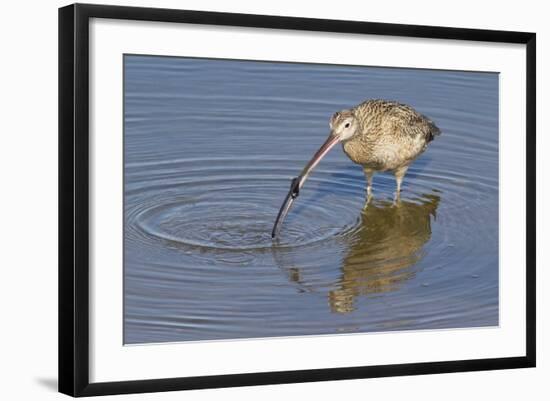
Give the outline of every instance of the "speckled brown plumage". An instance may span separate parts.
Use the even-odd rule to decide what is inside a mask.
[[[381,100],[368,100],[349,110],[345,110],[335,113],[331,119],[331,127],[336,127],[346,121],[353,121],[358,124],[353,135],[348,139],[342,141],[343,149],[347,156],[353,161],[363,166],[369,184],[367,189],[370,195],[373,173],[383,171],[393,171],[397,178],[399,193],[401,181],[408,167],[419,155],[425,151],[428,145],[440,132],[439,128],[427,117],[419,113],[410,106],[393,101]]]

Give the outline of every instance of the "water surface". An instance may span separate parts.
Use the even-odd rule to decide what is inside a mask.
[[[124,339],[127,344],[137,343],[491,326],[498,325],[498,74],[485,73],[139,56],[125,56],[125,92],[124,174],[125,182],[124,285]],[[360,166],[353,164],[337,146],[312,173],[282,228],[280,242],[273,243],[269,234],[290,183],[329,134],[328,120],[333,113],[371,98],[393,99],[408,104],[435,121],[443,132],[410,168],[404,182],[401,203],[393,204],[394,177],[386,173],[374,177],[374,200],[365,208],[365,178]]]

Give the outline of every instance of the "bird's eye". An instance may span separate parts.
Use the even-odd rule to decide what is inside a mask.
[[[349,122],[345,124],[345,128],[349,128],[350,124]]]

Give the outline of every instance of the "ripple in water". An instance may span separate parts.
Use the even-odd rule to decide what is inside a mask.
[[[237,175],[238,171],[227,169],[220,174],[225,174],[225,178],[208,178],[200,180],[200,185],[189,185],[193,178],[212,171],[212,168],[206,168],[206,172],[196,166],[191,172],[172,176],[173,181],[186,183],[180,187],[186,196],[177,196],[173,191],[167,192],[167,198],[161,197],[155,192],[151,198],[143,197],[140,202],[128,209],[129,225],[139,230],[141,238],[156,239],[170,242],[174,245],[178,244],[204,248],[231,250],[259,250],[274,247],[297,247],[336,237],[350,230],[359,223],[358,199],[330,203],[328,198],[321,202],[315,202],[312,197],[304,197],[303,203],[308,205],[300,213],[292,214],[280,238],[275,243],[271,237],[271,230],[281,202],[286,177],[253,175],[245,177]],[[337,181],[329,177],[322,180],[323,186],[337,184]],[[362,190],[360,186],[354,188],[357,196],[362,196]],[[141,189],[142,194],[149,192],[146,183]],[[170,183],[163,179],[163,185],[170,187]],[[210,165],[207,160],[202,160],[206,165]],[[224,162],[238,162],[225,160]]]

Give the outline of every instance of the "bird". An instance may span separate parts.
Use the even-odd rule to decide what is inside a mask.
[[[378,172],[391,171],[396,177],[396,193],[395,200],[399,201],[402,183],[407,170],[414,160],[426,150],[429,143],[442,133],[433,121],[410,106],[393,100],[371,99],[363,102],[351,108],[342,110],[333,114],[329,121],[330,133],[327,139],[306,165],[298,177],[292,179],[290,189],[278,213],[272,232],[273,240],[278,236],[283,222],[293,203],[311,172],[321,160],[336,144],[341,143],[344,152],[353,162],[362,166],[365,174],[367,183],[366,190],[368,203],[372,196],[373,175]]]

